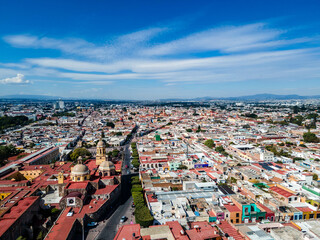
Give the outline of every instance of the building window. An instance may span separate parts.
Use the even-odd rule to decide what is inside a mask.
[[[246,207],[245,210],[245,215],[249,215],[249,208]]]
[[[239,217],[239,213],[236,213],[236,217]]]
[[[80,177],[78,177],[77,179],[79,182],[80,178]]]
[[[314,218],[314,214],[310,214],[309,217],[309,219],[313,219]]]
[[[233,223],[233,220],[231,220],[231,223]]]
[[[307,214],[303,215],[303,219],[306,219],[306,215]]]
[[[239,219],[236,219],[236,223],[239,223]]]

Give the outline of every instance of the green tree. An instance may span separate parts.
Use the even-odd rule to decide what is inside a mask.
[[[143,190],[140,183],[138,184],[133,184],[131,188],[131,192],[142,192]]]
[[[312,133],[309,131],[305,133],[304,132],[303,137],[304,141],[308,143],[317,143],[319,142],[319,138],[313,133]]]
[[[75,117],[75,113],[66,111],[62,112],[58,112],[53,114],[52,116],[55,117],[64,117],[62,116],[71,117]]]
[[[232,178],[231,176],[230,181],[232,184],[236,184],[237,183],[237,179],[233,177]]]
[[[186,129],[187,132],[192,132],[192,129]]]
[[[255,120],[258,116],[254,113],[247,113],[243,116],[250,118],[254,118]]]
[[[133,159],[132,162],[133,167],[135,168],[139,168],[140,164],[139,160]]]
[[[27,238],[23,236],[19,236],[16,240],[27,240]]]
[[[133,176],[131,179],[131,183],[132,185],[139,184],[141,185],[141,183],[139,179],[139,176]]]
[[[293,162],[300,161],[306,160],[304,158],[298,157],[294,157],[293,160]]]
[[[185,170],[189,168],[185,165],[182,164],[178,166],[178,169],[182,169],[180,170],[184,169]]]
[[[9,144],[11,145],[4,146],[0,146],[0,166],[2,166],[6,164],[6,161],[9,157],[17,155],[22,152],[21,150],[17,150],[14,145]]]
[[[0,117],[0,130],[3,130],[11,127],[22,126],[29,124],[31,122],[33,122],[28,119],[28,117],[24,116],[17,116],[13,117],[5,116],[4,117]]]
[[[144,205],[144,206],[136,208],[135,209],[135,219],[137,224],[139,224],[144,227],[148,227],[152,225],[154,220],[153,216],[151,215],[149,210],[147,206]]]
[[[37,240],[42,240],[44,236],[43,237],[43,233],[40,229],[40,231],[37,236],[36,239]]]
[[[313,180],[316,181],[318,180],[318,175],[317,174],[313,174]]]
[[[56,215],[61,212],[60,211],[60,210],[56,208],[52,208],[51,211],[51,215]]]
[[[224,146],[219,146],[215,148],[215,151],[220,153],[225,156],[229,155],[228,154],[223,147]]]
[[[306,118],[309,119],[315,119],[319,116],[318,115],[317,113],[312,113],[308,114]]]
[[[215,144],[213,140],[211,139],[209,139],[205,141],[204,144],[205,145],[210,148],[213,149],[215,146]]]
[[[115,127],[115,124],[112,122],[108,122],[107,121],[106,126],[113,128]]]
[[[134,205],[135,203],[135,209],[134,213],[136,222],[137,223],[144,227],[148,227],[153,224],[154,219],[149,210],[146,204],[142,190],[142,188],[141,184],[133,184],[131,189]],[[134,177],[132,177],[132,181],[138,181],[139,179],[140,178]]]
[[[30,148],[34,148],[35,144],[36,143],[31,142],[28,146]]]
[[[85,148],[76,148],[70,155],[71,160],[74,162],[78,159],[79,156],[83,157],[85,159],[90,157],[93,155]]]
[[[135,158],[139,157],[139,155],[136,149],[132,151],[132,157]]]
[[[300,126],[302,126],[303,118],[301,115],[299,115],[293,118],[291,117],[289,121],[290,121],[290,123],[296,124]]]
[[[112,155],[113,157],[117,157],[118,156],[120,151],[118,149],[114,149],[112,152]]]

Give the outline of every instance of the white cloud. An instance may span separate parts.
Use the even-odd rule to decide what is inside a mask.
[[[111,38],[104,44],[94,44],[81,39],[57,39],[45,37],[37,37],[30,35],[16,35],[3,37],[5,41],[16,47],[57,49],[62,52],[61,58],[28,58],[19,63],[10,63],[0,64],[7,68],[7,73],[11,69],[27,76],[42,77],[41,81],[56,79],[84,84],[89,83],[101,85],[105,85],[124,80],[150,80],[161,81],[170,86],[176,83],[210,83],[255,80],[265,81],[269,80],[296,81],[319,78],[320,51],[318,47],[308,48],[301,48],[301,43],[312,42],[316,39],[310,37],[294,38],[285,37],[286,31],[270,28],[266,23],[256,23],[240,26],[228,26],[210,29],[198,32],[170,41],[166,41],[158,45],[153,40],[164,33],[168,33],[167,28],[151,28]],[[207,53],[202,56],[193,53]]]
[[[230,53],[250,50],[255,49],[263,49],[298,43],[308,42],[314,40],[311,38],[303,38],[284,40],[278,40],[286,31],[275,29],[269,29],[265,23],[256,23],[240,26],[229,26],[209,29],[204,31],[194,33],[180,39],[157,45],[151,48],[147,48],[142,53],[149,56],[159,56],[179,54],[194,53],[210,51],[219,51],[222,53]]]
[[[273,65],[277,65],[282,62],[288,64],[295,62],[299,63],[303,57],[306,61],[305,64],[312,60],[313,62],[315,60],[313,55],[320,56],[319,49],[315,48],[311,48],[309,49],[281,50],[282,51],[271,51],[231,55],[200,58],[177,59],[163,60],[156,60],[136,59],[127,60],[111,63],[97,63],[85,61],[77,61],[70,59],[53,59],[49,58],[31,59],[27,59],[27,62],[41,67],[62,69],[70,71],[85,72],[117,73],[117,75],[132,76],[131,73],[122,73],[120,72],[130,71],[133,73],[141,74],[165,73],[189,70],[212,70],[241,67],[252,67],[260,65],[268,66]],[[74,73],[63,73],[64,76],[76,74]]]
[[[114,37],[101,44],[94,44],[82,39],[74,38],[57,39],[46,37],[39,37],[31,35],[11,35],[3,37],[4,41],[15,47],[24,48],[47,49],[53,49],[58,50],[64,53],[87,57],[89,58],[103,60],[110,60],[122,57],[126,57],[135,53],[153,38],[167,30],[167,28],[155,27],[157,28],[150,28]]]
[[[5,84],[27,84],[32,83],[28,80],[25,80],[24,75],[19,73],[20,74],[16,74],[18,75],[14,77],[5,78],[1,80],[0,79],[0,83]]]

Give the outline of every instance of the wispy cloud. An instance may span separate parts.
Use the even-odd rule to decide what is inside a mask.
[[[116,36],[109,39],[103,44],[94,44],[81,39],[58,39],[28,35],[13,35],[4,37],[5,41],[15,47],[56,49],[62,53],[60,58],[28,58],[18,63],[12,63],[0,64],[8,69],[18,71],[28,76],[39,76],[49,78],[56,78],[73,81],[77,80],[82,83],[102,84],[110,84],[123,80],[150,80],[161,81],[167,86],[171,86],[177,83],[211,83],[254,80],[259,81],[273,80],[277,79],[287,81],[320,78],[320,49],[314,37],[310,36],[290,38],[286,36],[287,30],[270,27],[266,22],[236,26],[227,26],[213,28],[193,33],[186,36],[174,37],[178,40],[170,41],[160,35],[168,32],[168,28],[149,28],[120,36]],[[312,43],[311,47],[306,45]]]
[[[116,36],[100,44],[95,44],[79,38],[72,38],[58,39],[46,37],[41,37],[30,35],[11,35],[2,37],[4,41],[15,47],[21,48],[50,49],[58,50],[64,53],[91,58],[93,59],[106,60],[122,57],[126,57],[132,54],[144,46],[144,44],[148,42],[159,34],[167,31],[167,27],[162,28],[158,27],[156,28],[150,28],[119,36]]]
[[[23,74],[18,74],[14,77],[11,77],[5,78],[1,80],[0,81],[1,84],[27,84],[31,83],[30,81],[25,79]]]
[[[151,56],[159,55],[157,56],[167,55],[213,51],[219,51],[222,53],[229,53],[245,51],[249,50],[276,47],[298,43],[301,43],[313,40],[309,38],[302,38],[286,40],[281,40],[279,39],[286,31],[278,29],[270,29],[266,23],[255,23],[251,24],[240,26],[229,26],[214,28],[199,32],[194,33],[176,40],[162,44],[157,45],[149,49],[145,49],[144,54]]]

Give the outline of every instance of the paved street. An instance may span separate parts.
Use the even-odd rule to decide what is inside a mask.
[[[87,239],[100,239],[100,240],[104,239],[108,240],[112,240],[116,234],[118,229],[123,225],[126,224],[130,224],[131,222],[135,223],[134,218],[134,216],[132,216],[133,209],[131,208],[132,198],[131,196],[124,204],[120,205],[117,209],[112,215],[105,223],[101,223],[101,226],[96,230],[100,231],[97,233],[95,238],[89,238],[90,236],[88,235]],[[120,220],[122,216],[124,216],[128,217],[127,221],[121,225]]]
[[[132,175],[130,165],[130,152],[129,148],[130,146],[130,142],[124,146],[124,160],[122,172],[122,192],[121,196],[119,200],[120,204],[117,208],[111,215],[106,217],[107,220],[99,222],[97,226],[93,228],[89,229],[86,239],[88,240],[99,239],[103,239],[112,240],[115,236],[118,230],[122,225],[129,224],[132,222],[135,223],[134,217],[132,214],[134,210],[131,206],[132,202],[133,202],[130,190],[130,180]],[[120,224],[120,220],[122,216],[128,217],[125,223]],[[125,167],[127,164],[128,168]]]

